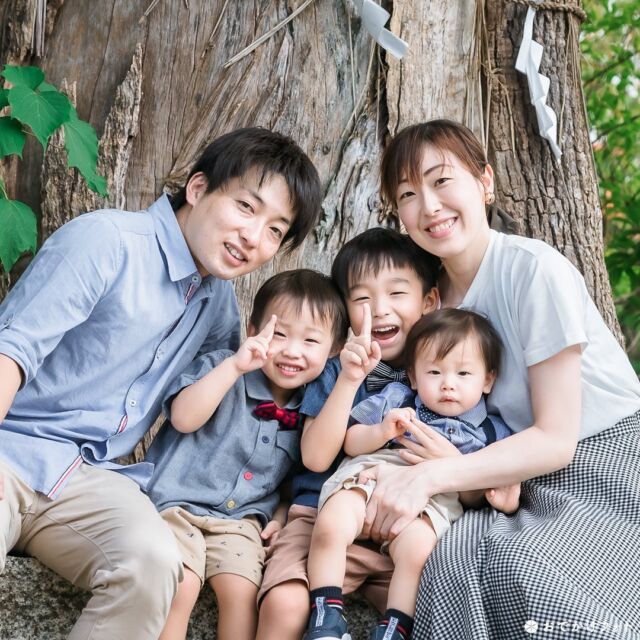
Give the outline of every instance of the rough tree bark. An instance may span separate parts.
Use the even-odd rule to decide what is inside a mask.
[[[527,233],[551,242],[572,259],[583,272],[606,320],[618,330],[604,267],[596,181],[581,98],[579,70],[572,58],[565,73],[565,51],[577,47],[577,23],[569,30],[565,13],[543,11],[535,32],[545,45],[544,71],[552,78],[552,104],[558,112],[564,101],[562,145],[566,155],[556,167],[544,141],[539,139],[525,81],[512,70],[526,8],[506,2],[456,2],[397,0],[385,4],[393,11],[390,28],[409,42],[409,53],[399,62],[374,48],[350,0],[315,1],[248,56],[227,67],[226,61],[300,7],[304,0],[206,0],[173,1],[109,0],[99,3],[57,0],[48,4],[50,33],[46,38],[44,58],[37,60],[51,82],[73,86],[79,115],[94,124],[101,139],[100,168],[109,180],[110,197],[104,203],[88,192],[74,173],[63,168],[60,140],[53,140],[44,162],[32,149],[10,182],[14,193],[41,210],[43,237],[69,218],[100,205],[118,205],[133,210],[146,207],[164,189],[182,183],[194,158],[210,138],[236,127],[256,124],[276,129],[296,139],[316,163],[326,188],[322,220],[304,247],[236,283],[240,306],[246,311],[257,287],[271,272],[304,264],[326,271],[339,245],[360,231],[377,224],[396,224],[382,208],[377,195],[379,155],[388,136],[407,124],[443,115],[466,122],[487,144],[498,174],[498,201],[521,221]],[[25,44],[30,26],[17,33],[43,0],[5,0],[2,52],[13,42],[14,61],[28,63],[32,50]],[[5,7],[21,7],[20,20]]]
[[[515,70],[514,63],[520,43],[527,6],[513,2],[486,2],[486,31],[481,38],[487,42],[483,67],[487,72],[487,92],[490,96],[489,109],[489,158],[496,172],[498,202],[519,220],[524,234],[547,241],[570,259],[585,277],[589,291],[605,320],[620,342],[624,340],[617,320],[604,259],[602,216],[595,165],[589,137],[589,126],[583,98],[578,46],[579,18],[567,9],[537,10],[533,38],[545,46],[540,71],[552,80],[548,102],[559,116],[559,142],[564,155],[556,162],[547,142],[539,136],[534,109],[530,103],[526,78]],[[562,6],[579,6],[579,2],[571,0]]]

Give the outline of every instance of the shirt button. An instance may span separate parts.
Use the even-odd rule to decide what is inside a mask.
[[[135,407],[137,403],[135,399],[131,399],[133,400],[129,400],[131,401],[129,402],[130,406]]]
[[[453,427],[449,427],[447,430],[447,432],[449,435],[453,435],[455,431]]]
[[[244,479],[249,481],[253,479],[253,474],[250,472],[248,471],[244,473]]]
[[[199,277],[195,275],[193,276],[192,277],[192,282],[197,283],[199,281]]]
[[[269,442],[269,438],[266,436],[262,436],[262,441],[263,443],[267,443]]]
[[[232,509],[236,506],[236,504],[234,500],[229,500],[227,503],[227,508]]]

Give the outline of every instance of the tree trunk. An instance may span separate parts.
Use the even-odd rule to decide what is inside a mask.
[[[92,122],[101,138],[99,169],[108,179],[110,195],[104,202],[88,191],[74,171],[65,169],[61,139],[52,138],[44,162],[32,148],[9,186],[17,196],[41,211],[43,237],[76,214],[101,206],[117,206],[135,210],[148,206],[162,191],[183,183],[192,161],[211,138],[239,126],[262,125],[292,136],[313,159],[325,186],[322,221],[300,251],[284,256],[235,283],[241,308],[246,313],[258,285],[275,271],[302,265],[328,271],[335,252],[348,238],[373,225],[397,223],[381,206],[377,193],[379,156],[388,135],[409,124],[434,117],[446,116],[466,122],[487,144],[498,175],[498,201],[524,223],[526,233],[553,243],[583,271],[608,324],[617,328],[603,261],[597,188],[581,97],[579,70],[571,59],[565,79],[565,43],[577,47],[577,29],[569,33],[565,14],[541,12],[537,27],[547,53],[543,67],[552,78],[552,103],[558,112],[564,98],[562,163],[555,166],[545,142],[538,135],[525,81],[512,70],[526,8],[508,3],[488,3],[484,30],[484,3],[398,0],[393,1],[390,28],[410,43],[407,55],[399,62],[376,48],[349,0],[315,1],[248,55],[227,67],[226,61],[300,7],[304,0],[188,0],[108,0],[98,3],[57,0],[49,3],[50,35],[46,36],[44,57],[37,61],[53,84],[66,82],[81,117]],[[11,43],[15,62],[28,63],[33,52],[25,42],[40,0],[5,0],[2,50],[5,56]],[[485,85],[491,97],[488,132],[481,74],[482,64],[496,70]],[[22,32],[15,16],[6,6],[22,6]]]
[[[566,256],[584,275],[589,291],[606,322],[620,343],[624,341],[617,319],[604,260],[602,217],[595,165],[590,142],[588,121],[583,99],[578,46],[579,19],[572,13],[560,10],[537,10],[533,38],[545,46],[540,72],[551,80],[548,102],[558,115],[559,143],[563,153],[559,161],[555,160],[548,142],[539,135],[535,112],[530,100],[526,77],[515,70],[514,65],[521,39],[527,7],[516,3],[486,2],[486,55],[483,67],[487,72],[485,79],[489,101],[489,158],[497,177],[497,202],[520,221],[524,235],[545,240]]]

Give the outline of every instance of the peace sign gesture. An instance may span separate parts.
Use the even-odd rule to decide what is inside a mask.
[[[353,382],[362,382],[378,363],[381,358],[381,350],[379,344],[371,338],[372,316],[369,304],[362,304],[362,323],[360,332],[357,336],[350,328],[347,341],[340,355],[341,367],[346,376]]]
[[[242,374],[255,370],[263,366],[273,354],[269,350],[274,333],[277,320],[277,315],[272,315],[269,321],[257,335],[248,337],[233,357],[238,371]]]

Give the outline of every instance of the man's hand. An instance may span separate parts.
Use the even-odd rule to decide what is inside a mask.
[[[411,408],[395,408],[388,411],[380,425],[381,432],[386,441],[402,437],[411,426],[411,422],[415,415],[415,411]]]
[[[277,320],[276,316],[272,315],[271,319],[257,335],[247,338],[236,353],[232,358],[237,369],[241,375],[260,368],[267,362],[272,355],[268,350],[272,341]]]
[[[350,381],[361,383],[380,361],[381,357],[381,352],[379,344],[371,338],[372,317],[369,304],[362,304],[362,325],[360,333],[356,336],[350,328],[348,339],[340,355],[340,359],[342,371]]]

